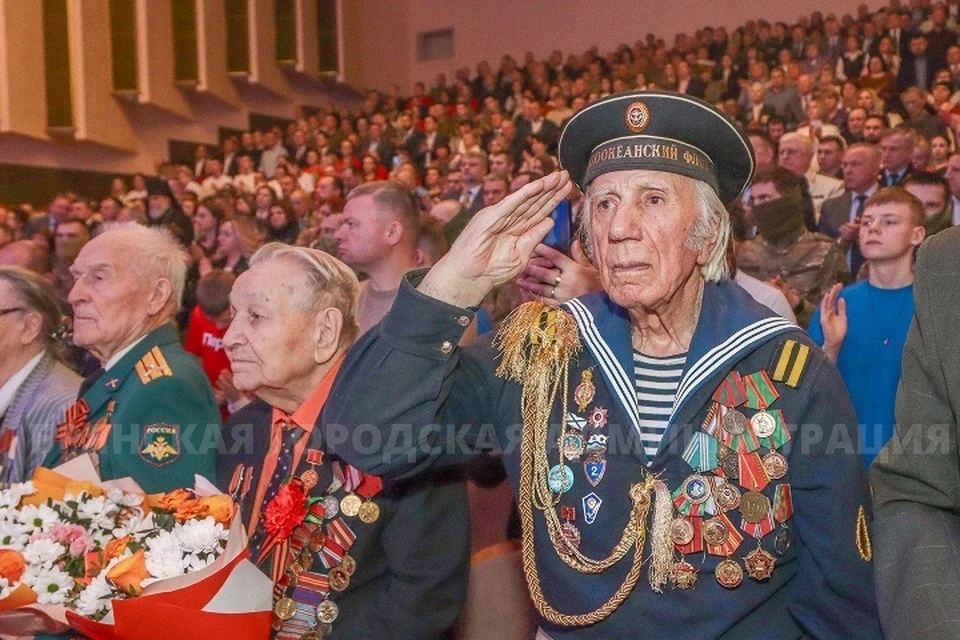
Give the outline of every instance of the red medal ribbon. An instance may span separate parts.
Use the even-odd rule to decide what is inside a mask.
[[[64,452],[79,445],[84,436],[82,432],[88,425],[88,420],[90,412],[88,403],[84,399],[80,399],[68,408],[65,413],[65,418],[64,422],[58,425],[56,431],[56,439]]]
[[[741,522],[741,529],[755,539],[760,539],[774,530],[775,526],[773,514],[771,511],[760,523],[752,523],[748,522],[743,518]]]
[[[324,456],[324,452],[320,450],[310,448],[306,452],[306,461],[311,465],[318,465],[322,464]]]
[[[743,541],[743,537],[726,515],[721,512],[715,519],[722,521],[728,532],[728,536],[725,542],[720,545],[706,545],[707,552],[712,555],[724,556],[724,557],[732,555],[739,547]]]
[[[327,532],[328,536],[338,543],[345,551],[349,550],[356,539],[356,535],[343,519],[339,517],[327,524]]]
[[[344,490],[348,493],[354,492],[361,482],[363,474],[357,469],[347,464],[344,473]]]
[[[383,487],[383,482],[381,478],[368,474],[364,474],[357,491],[358,494],[366,499],[370,499],[380,493]]]
[[[792,517],[793,513],[792,494],[790,485],[786,483],[778,484],[775,491],[773,509],[773,516],[776,522],[782,523],[788,520]]]
[[[320,560],[327,570],[340,565],[343,556],[346,552],[340,544],[335,541],[329,536],[325,542],[324,546],[319,553]]]
[[[575,507],[569,506],[560,506],[560,517],[565,520],[572,521],[576,520],[576,511]]]
[[[745,489],[761,492],[769,484],[770,480],[763,465],[761,456],[755,452],[746,453],[738,452],[739,468],[739,482]]]
[[[320,574],[308,571],[304,571],[298,578],[298,584],[304,587],[320,593],[326,596],[329,594],[330,590],[328,577]]]
[[[731,371],[713,394],[713,399],[717,402],[728,407],[738,407],[746,401],[746,390],[741,375],[736,371]]]
[[[730,435],[722,427],[722,419],[728,409],[722,405],[714,403],[709,410],[702,427],[703,431],[719,440],[729,447]]]
[[[681,554],[689,555],[699,553],[703,551],[704,547],[702,535],[702,518],[698,517],[688,517],[687,520],[693,525],[694,533],[692,540],[687,545],[675,545],[675,547]]]

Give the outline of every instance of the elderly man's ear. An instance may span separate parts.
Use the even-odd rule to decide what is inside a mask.
[[[170,301],[172,293],[172,287],[170,281],[165,278],[159,278],[152,286],[147,303],[147,313],[152,316],[161,313]]]
[[[329,307],[316,312],[314,327],[314,359],[319,364],[325,364],[339,354],[341,332],[343,324],[343,319],[341,311],[334,307]]]

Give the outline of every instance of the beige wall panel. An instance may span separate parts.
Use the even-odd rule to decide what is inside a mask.
[[[316,0],[296,0],[298,36],[297,71],[313,77],[318,75],[319,60],[318,45],[318,6]]]
[[[249,0],[250,12],[249,26],[251,59],[250,76],[250,82],[258,85],[276,94],[279,98],[289,100],[291,96],[291,91],[284,74],[276,61],[276,48],[274,6],[273,0]]]
[[[196,0],[198,23],[198,62],[199,78],[198,91],[205,92],[229,104],[238,105],[240,98],[233,80],[227,75],[225,9],[223,0]]]
[[[174,78],[172,21],[170,0],[137,0],[138,28],[137,34],[139,81],[140,90],[139,101],[160,107],[185,118],[191,118],[189,106],[180,89],[175,85]]]
[[[0,127],[0,132],[11,132],[37,138],[46,138],[46,98],[42,49],[43,34],[41,1],[26,2],[19,0],[0,0],[0,51]]]
[[[395,84],[405,90],[412,84],[411,75],[412,46],[408,15],[411,0],[348,0],[341,3],[343,15],[344,59],[345,81],[358,89],[373,88],[386,89]]]

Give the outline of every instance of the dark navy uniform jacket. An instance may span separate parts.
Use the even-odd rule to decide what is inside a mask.
[[[584,350],[571,365],[569,394],[572,399],[583,370],[593,368],[596,396],[593,405],[609,409],[607,467],[602,481],[594,488],[574,461],[575,482],[559,503],[576,507],[581,551],[593,559],[606,558],[619,540],[631,509],[628,488],[653,471],[675,491],[693,471],[681,456],[692,435],[700,430],[718,387],[733,369],[745,375],[768,369],[787,339],[813,348],[796,387],[777,383],[776,409],[782,410],[793,439],[779,450],[790,462],[784,482],[791,485],[795,512],[789,523],[791,544],[768,581],[760,582],[745,576],[741,586],[729,590],[719,585],[712,572],[722,557],[700,554],[685,556],[701,572],[694,589],[653,592],[647,581],[647,567],[631,596],[608,618],[588,628],[561,628],[542,621],[541,626],[553,638],[725,639],[880,638],[872,565],[857,552],[856,524],[861,505],[870,513],[869,489],[863,462],[856,450],[856,418],[841,377],[802,331],[758,304],[740,287],[729,281],[706,284],[700,317],[689,350],[669,427],[653,460],[647,459],[639,442],[631,328],[627,314],[604,294],[591,294],[564,305],[576,320]],[[366,471],[380,475],[413,475],[433,465],[457,461],[479,449],[500,447],[515,490],[519,479],[520,385],[496,377],[497,354],[488,343],[453,350],[471,313],[415,291],[418,273],[405,280],[389,315],[354,346],[324,411],[323,421],[339,455]],[[540,578],[547,601],[561,613],[578,614],[595,610],[611,597],[629,571],[632,553],[604,573],[586,576],[565,565],[556,554],[540,512],[534,511],[535,541]],[[380,449],[346,436],[348,431],[371,423],[383,434]],[[593,491],[603,501],[594,523],[585,524],[580,506],[582,497]],[[557,398],[551,419],[549,461],[558,460],[556,428],[567,410]],[[744,540],[733,556],[739,563],[758,543],[745,533]],[[772,536],[763,538],[764,549],[772,553]],[[773,499],[775,481],[763,493]],[[412,427],[413,443],[405,442]]]
[[[328,638],[332,640],[364,640],[376,638],[400,638],[410,640],[426,640],[442,638],[455,621],[466,596],[470,541],[465,484],[427,474],[412,480],[384,482],[384,488],[372,499],[380,509],[380,517],[369,525],[356,518],[339,514],[357,537],[348,552],[356,560],[357,568],[345,592],[331,592],[330,598],[338,605],[340,613]],[[224,427],[221,453],[217,461],[218,483],[222,489],[227,490],[237,465],[253,466],[250,494],[241,504],[244,526],[249,523],[256,490],[270,443],[272,408],[262,401],[255,401],[232,416]],[[309,493],[310,498],[323,496],[332,479],[331,457],[327,456],[321,464],[314,467],[320,477],[318,483]],[[326,575],[328,571],[315,556],[314,565],[305,569]],[[293,475],[298,476],[310,468],[305,455]],[[316,429],[308,446],[324,449]],[[338,500],[348,494],[341,489],[333,494]]]

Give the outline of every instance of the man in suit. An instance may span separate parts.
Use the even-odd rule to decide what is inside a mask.
[[[460,163],[462,191],[454,196],[468,211],[471,215],[483,208],[482,181],[488,170],[488,157],[483,151],[473,151],[464,153]]]
[[[233,177],[239,172],[239,157],[237,153],[237,139],[233,136],[229,136],[223,141],[221,149],[223,172],[228,176]]]
[[[935,71],[943,64],[943,59],[937,60],[932,58],[928,51],[928,40],[923,34],[917,33],[910,36],[909,51],[903,57],[900,67],[897,80],[897,91],[902,93],[907,87],[915,86],[925,91],[930,88]]]
[[[20,267],[0,266],[0,483],[24,482],[30,479],[36,467],[40,466],[53,444],[57,425],[62,422],[65,411],[75,400],[82,379],[62,363],[57,356],[61,313],[55,293],[50,284],[39,275]]]
[[[771,117],[776,115],[775,109],[764,102],[765,92],[764,85],[758,82],[751,85],[749,91],[749,103],[741,112],[739,119],[747,129],[756,130],[761,130],[765,129]]]
[[[912,162],[914,143],[913,132],[905,128],[896,128],[885,131],[882,135],[880,141],[882,174],[880,178],[883,186],[900,186],[913,169]]]
[[[252,256],[250,269],[239,277],[230,295],[234,318],[223,339],[238,389],[255,394],[259,399],[233,416],[224,429],[222,455],[218,460],[219,484],[240,499],[242,519],[250,534],[252,559],[274,580],[276,638],[322,637],[337,640],[397,638],[408,640],[440,640],[454,623],[465,597],[469,555],[469,524],[465,486],[431,477],[407,482],[388,481],[363,473],[332,456],[321,433],[324,405],[335,388],[347,350],[357,334],[357,279],[347,266],[322,251],[271,243]],[[273,514],[293,495],[310,505],[283,533],[272,529]]]
[[[813,170],[814,146],[812,139],[797,132],[791,132],[786,134],[781,138],[778,150],[778,160],[780,166],[805,179],[807,183],[817,217],[818,218],[824,201],[841,195],[844,189],[842,181],[838,179],[822,175]],[[814,226],[811,220],[810,229]]]
[[[915,289],[916,316],[906,341],[896,408],[895,434],[872,466],[871,477],[875,495],[874,543],[878,602],[885,637],[889,640],[929,640],[960,636],[955,612],[960,604],[960,515],[960,456],[957,445],[960,413],[960,355],[956,340],[958,327],[956,310],[960,305],[960,290],[956,286],[960,273],[956,257],[960,252],[960,229],[953,228],[936,235],[921,246],[917,259]]]
[[[438,124],[435,117],[428,114],[423,121],[423,128],[424,136],[419,149],[417,153],[414,157],[414,161],[420,166],[421,173],[425,173],[427,167],[432,165],[436,158],[437,149],[441,147],[449,147],[449,138],[441,133],[438,129]]]
[[[131,476],[148,494],[193,486],[195,473],[213,479],[215,471],[215,440],[220,427],[220,415],[211,387],[197,359],[183,350],[173,321],[181,298],[187,269],[183,250],[167,232],[130,223],[106,230],[85,245],[71,268],[76,280],[68,299],[74,311],[73,342],[92,353],[102,367],[85,381],[83,392],[57,428],[56,443],[45,460],[49,468],[84,454],[91,454],[103,480]]]
[[[378,122],[372,122],[369,126],[368,138],[362,148],[365,153],[372,153],[378,158],[379,164],[388,169],[392,169],[392,163],[395,152],[394,145],[383,134],[382,125]]]
[[[553,155],[556,153],[556,146],[560,136],[559,128],[554,123],[543,116],[541,105],[536,99],[530,98],[525,100],[522,114],[515,119],[516,129],[514,140],[514,149],[523,148],[527,145],[529,136],[535,134],[543,135],[548,147],[548,152]]]
[[[846,150],[841,166],[843,171],[843,181],[846,192],[841,196],[827,200],[823,203],[818,228],[819,232],[836,239],[839,246],[844,253],[846,262],[851,272],[855,277],[863,261],[859,246],[859,219],[862,214],[867,200],[879,188],[878,175],[880,164],[880,153],[875,146],[864,143],[856,143]]]
[[[209,156],[208,147],[204,144],[197,145],[191,167],[193,172],[194,179],[199,183],[205,176],[206,162]]]
[[[706,88],[706,83],[701,79],[692,73],[689,63],[685,61],[680,61],[677,65],[677,83],[678,81],[677,92],[703,99]]]
[[[297,129],[293,134],[292,140],[291,144],[287,146],[288,158],[302,168],[307,166],[307,153],[309,150],[307,133],[303,130]]]

